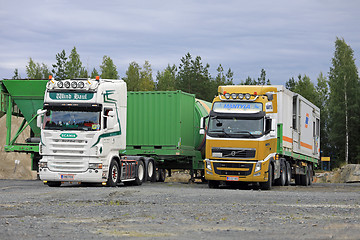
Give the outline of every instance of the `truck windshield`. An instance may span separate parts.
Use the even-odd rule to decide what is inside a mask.
[[[44,118],[44,129],[53,130],[73,130],[92,131],[96,131],[100,130],[100,112],[94,112],[72,111],[58,111],[48,110]]]
[[[214,116],[209,119],[208,135],[212,137],[221,137],[248,138],[257,138],[262,136],[264,131],[264,118],[254,119],[250,119],[228,118],[221,118]]]

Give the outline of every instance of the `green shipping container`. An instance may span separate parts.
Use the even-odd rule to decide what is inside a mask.
[[[196,99],[194,95],[178,91],[160,91],[156,92],[128,92],[127,119],[127,149],[121,153],[128,155],[134,155],[151,156],[155,158],[159,167],[167,169],[180,169],[203,170],[204,135],[199,135],[200,119],[208,115],[211,108],[211,103]]]

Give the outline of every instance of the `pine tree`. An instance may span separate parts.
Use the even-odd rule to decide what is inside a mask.
[[[128,91],[140,91],[140,72],[141,68],[140,68],[139,64],[134,61],[130,63],[125,75],[126,76],[122,79],[126,82]]]
[[[189,52],[181,59],[181,63],[179,66],[179,70],[176,77],[176,81],[177,89],[190,93],[195,94],[197,98],[203,99],[208,101],[212,101],[213,97],[211,94],[211,90],[212,80],[210,74],[208,70],[210,66],[208,63],[204,66],[199,55],[194,60]]]
[[[74,47],[71,52],[69,56],[68,60],[65,64],[65,78],[70,79],[78,78],[84,73],[81,60],[80,61],[80,57],[76,50],[76,47]]]
[[[150,63],[147,61],[145,61],[145,62],[142,69],[140,71],[140,90],[143,91],[153,91],[155,88],[155,84],[152,75],[152,71]]]
[[[97,77],[95,76],[100,76],[100,75],[96,69],[97,68],[93,68],[92,72],[91,73],[91,78],[94,79]]]
[[[21,77],[17,68],[15,68],[14,73],[14,77],[13,75],[12,79],[21,79]]]
[[[101,74],[101,78],[106,79],[119,79],[119,77],[118,73],[116,69],[116,67],[111,58],[105,55],[103,58],[102,66],[101,64],[100,66]]]
[[[59,80],[63,80],[66,78],[65,67],[65,66],[67,59],[65,50],[62,50],[60,53],[56,54],[56,64],[51,65],[53,66],[52,74],[53,73],[55,78]]]
[[[175,81],[176,73],[177,69],[175,65],[171,66],[168,64],[164,71],[159,71],[157,72],[156,81],[157,79],[156,90],[159,91],[172,91],[176,90]]]

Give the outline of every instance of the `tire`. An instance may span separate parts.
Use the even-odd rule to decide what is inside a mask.
[[[215,189],[219,188],[220,182],[219,181],[209,180],[208,183],[209,188],[214,189]]]
[[[309,171],[309,167],[307,167],[306,173],[304,175],[300,175],[300,182],[302,186],[308,186],[310,181]]]
[[[117,161],[113,159],[111,162],[109,170],[109,173],[107,182],[107,186],[114,187],[116,187],[119,181],[120,170],[119,165]]]
[[[164,182],[166,178],[166,173],[165,169],[158,169],[156,172],[156,181],[159,182]]]
[[[55,181],[48,181],[47,184],[49,187],[60,187],[61,186],[61,182]]]
[[[299,174],[295,174],[295,185],[301,185],[301,175]]]
[[[286,161],[286,179],[285,186],[289,186],[291,181],[291,168],[290,163]]]
[[[268,181],[266,182],[260,182],[260,186],[262,190],[271,190],[272,186],[273,178],[273,167],[271,163],[269,164],[268,175]]]
[[[138,186],[142,185],[143,182],[145,177],[145,166],[143,161],[141,160],[139,160],[137,170],[137,174],[136,178],[134,182],[134,185]]]
[[[155,177],[154,171],[155,167],[154,166],[154,162],[150,160],[148,163],[147,168],[147,180],[151,180],[149,181],[154,182],[155,180],[154,175]]]
[[[312,185],[313,179],[313,172],[312,165],[309,165],[309,185]]]
[[[276,181],[276,185],[283,186],[285,185],[287,177],[287,170],[285,162],[283,161],[281,165],[280,176]]]

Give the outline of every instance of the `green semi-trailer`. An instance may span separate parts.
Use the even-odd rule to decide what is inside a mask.
[[[189,169],[192,177],[203,177],[204,140],[204,135],[199,134],[199,124],[201,118],[208,115],[211,107],[211,103],[196,99],[194,95],[178,91],[161,91],[157,92],[127,92],[127,106],[126,149],[119,150],[119,156],[128,155],[143,156],[154,160],[155,167],[159,169],[157,176],[160,181],[164,181],[164,170],[167,169],[171,174],[171,169]],[[5,151],[10,151],[32,153],[33,165],[33,170],[38,170],[39,155],[40,129],[37,125],[37,110],[43,108],[45,91],[48,81],[44,80],[1,80],[1,115],[6,114],[7,130]],[[11,136],[11,115],[22,116],[24,120],[15,136]],[[29,137],[25,143],[17,143],[17,138],[28,125],[31,129]],[[99,121],[105,121],[104,117]]]

